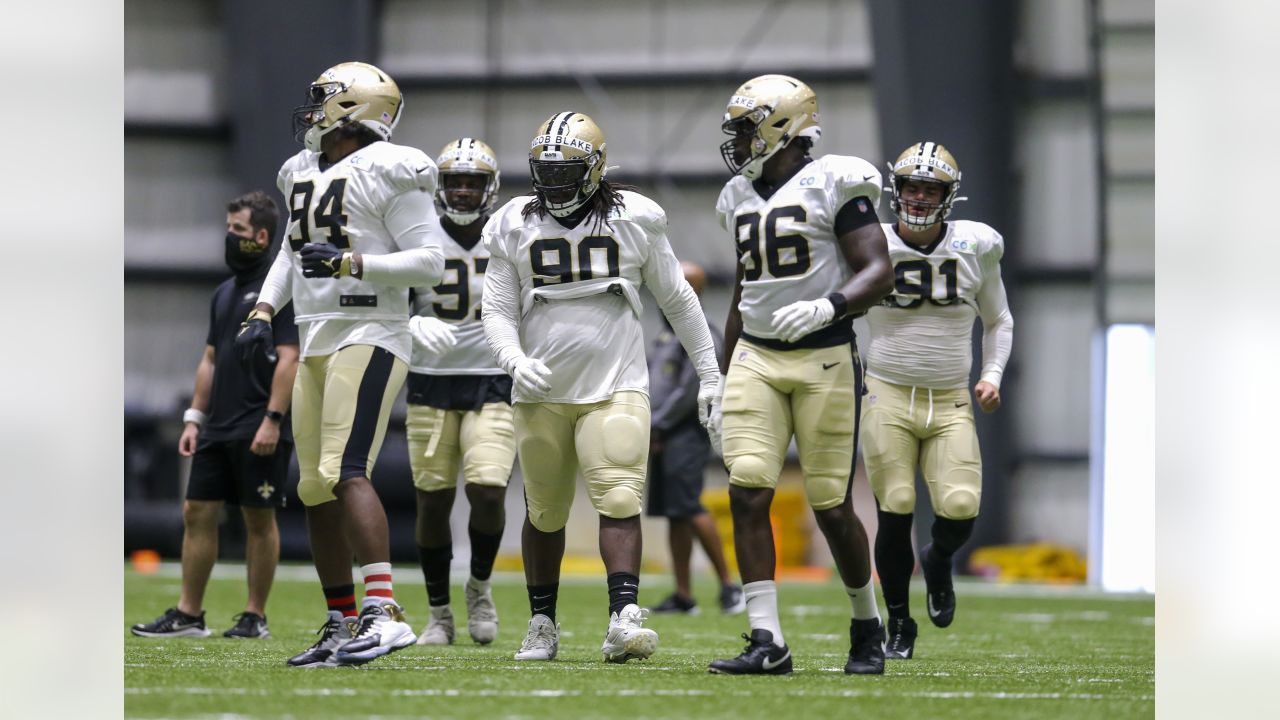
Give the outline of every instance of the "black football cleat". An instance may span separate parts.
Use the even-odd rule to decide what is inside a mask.
[[[885,648],[885,659],[911,659],[913,655],[914,644],[918,634],[918,629],[914,619],[909,617],[903,618],[892,618],[888,619],[887,633],[888,637]]]
[[[953,621],[956,608],[956,597],[953,589],[951,560],[939,561],[931,558],[931,543],[920,550],[921,569],[925,580],[926,588],[928,614],[932,623],[939,628],[948,627]]]
[[[848,660],[844,669],[845,674],[883,674],[885,659],[885,628],[878,618],[863,620],[852,619],[850,630],[851,647]]]
[[[792,662],[790,650],[785,646],[774,645],[771,631],[760,629],[753,629],[750,635],[741,635],[749,643],[742,653],[735,658],[716,660],[709,665],[709,673],[738,675],[755,674],[785,675],[792,673]]]

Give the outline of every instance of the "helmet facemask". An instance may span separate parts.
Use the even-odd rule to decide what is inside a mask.
[[[496,199],[498,184],[496,174],[471,170],[454,170],[439,172],[439,183],[435,197],[437,207],[445,216],[458,225],[469,225],[490,212]]]
[[[530,168],[534,188],[547,211],[556,217],[567,217],[588,201],[598,186],[598,175],[593,171],[599,166],[603,174],[603,146],[600,149],[584,157],[575,159],[557,159],[549,156],[562,156],[559,152],[543,151],[540,159],[530,158]]]
[[[957,195],[960,187],[961,173],[954,157],[945,147],[930,141],[924,141],[913,145],[902,152],[894,163],[889,164],[891,184],[887,189],[891,191],[890,208],[904,225],[915,231],[922,231],[941,223],[949,214],[954,203],[966,199]],[[908,181],[933,184],[944,189],[938,202],[903,199],[902,192]]]

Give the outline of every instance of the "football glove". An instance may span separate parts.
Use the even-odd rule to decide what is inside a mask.
[[[274,364],[277,360],[271,322],[271,315],[255,308],[242,324],[234,343],[242,363],[246,365],[251,365],[260,347],[268,362]]]
[[[299,257],[302,267],[303,276],[307,278],[335,278],[351,274],[350,267],[350,253],[344,253],[341,249],[326,243],[309,243],[304,245],[299,252]]]
[[[785,342],[794,342],[830,323],[835,317],[835,308],[831,301],[825,298],[814,301],[798,301],[775,311],[772,316],[772,325],[774,333]]]
[[[551,389],[548,379],[551,373],[548,367],[539,360],[526,356],[516,362],[513,368],[512,377],[515,387],[525,398],[536,402],[545,398]]]
[[[723,417],[722,408],[723,397],[726,380],[726,375],[721,375],[710,399],[706,402],[707,414],[704,424],[708,434],[713,450],[718,456],[723,457],[723,447],[722,424]],[[704,405],[703,393],[700,389],[699,400],[699,407],[700,421]]]
[[[412,336],[419,343],[432,355],[440,355],[452,348],[457,344],[454,326],[434,317],[416,315],[410,318],[409,325]]]

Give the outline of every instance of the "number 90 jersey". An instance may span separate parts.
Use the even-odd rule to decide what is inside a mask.
[[[526,355],[543,361],[551,371],[551,391],[545,402],[588,403],[606,400],[619,390],[648,391],[648,377],[638,289],[646,283],[661,304],[685,282],[666,236],[666,215],[659,205],[636,192],[620,191],[625,207],[610,212],[607,225],[594,214],[570,230],[548,215],[523,217],[522,210],[530,198],[516,196],[487,222],[483,235],[493,259],[489,279],[498,280],[514,270],[514,285],[518,285],[518,308],[511,311],[517,319],[520,347]],[[500,301],[487,290],[485,305]],[[517,387],[514,401],[522,401]]]
[[[882,224],[895,274],[895,290],[878,305],[869,309],[867,315],[871,336],[867,356],[867,374],[890,383],[936,389],[968,388],[973,352],[971,341],[975,317],[981,315],[985,322],[1007,307],[999,265],[1004,249],[1002,235],[982,222],[948,221],[940,238],[930,247],[915,247],[898,236],[895,224]]]
[[[297,253],[306,243],[328,243],[344,250],[379,255],[410,249],[398,247],[395,238],[384,222],[398,197],[410,192],[435,193],[437,172],[436,164],[420,150],[387,142],[375,142],[322,169],[320,165],[322,154],[304,150],[283,163],[276,184],[285,198],[288,220],[284,237],[290,252],[292,298],[298,323],[331,319],[354,320],[405,320],[409,317],[408,289],[382,286],[349,276],[335,279],[304,279]],[[436,222],[434,211],[420,222]]]
[[[772,314],[792,302],[822,299],[842,286],[853,274],[838,245],[834,227],[836,215],[847,202],[859,197],[867,198],[873,211],[878,202],[881,188],[881,175],[869,162],[853,156],[826,155],[805,165],[767,200],[761,197],[748,179],[740,175],[731,179],[722,190],[716,207],[721,226],[732,234],[744,273],[739,308],[744,332],[756,337],[777,339],[772,327]]]
[[[429,229],[432,242],[440,244],[444,257],[444,275],[435,287],[415,287],[414,309],[416,314],[433,317],[454,325],[456,345],[442,354],[429,354],[419,343],[414,343],[410,368],[411,372],[435,375],[504,375],[495,362],[487,342],[481,317],[481,303],[485,277],[490,255],[481,238],[469,249],[461,245],[437,222]]]

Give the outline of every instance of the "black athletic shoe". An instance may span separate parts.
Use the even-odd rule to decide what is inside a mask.
[[[755,628],[750,635],[742,634],[749,644],[739,656],[729,659],[714,660],[709,667],[709,672],[713,673],[738,675],[745,674],[760,674],[783,675],[792,673],[792,661],[789,647],[774,645],[771,631]]]
[[[337,650],[351,640],[355,620],[342,617],[340,612],[335,611],[330,613],[325,623],[317,632],[321,637],[308,649],[288,659],[287,665],[294,668],[331,667],[338,665],[334,656]]]
[[[266,617],[248,612],[243,612],[233,617],[237,620],[235,625],[224,632],[222,636],[230,638],[257,639],[266,639],[271,637],[267,624]]]
[[[956,606],[956,601],[951,574],[952,570],[950,560],[938,561],[930,557],[931,544],[921,549],[920,554],[921,567],[926,586],[928,614],[932,623],[939,628],[946,628],[953,622]]]
[[[691,615],[698,615],[700,611],[695,600],[683,597],[677,593],[673,593],[651,610],[655,613],[675,613]]]
[[[726,585],[722,587],[719,597],[719,602],[722,613],[728,615],[732,615],[742,613],[746,608],[746,603],[744,594],[741,586],[735,585]]]
[[[883,674],[885,658],[885,629],[878,618],[864,620],[852,619],[850,630],[851,647],[848,660],[844,669],[846,674]]]
[[[212,632],[205,626],[204,611],[198,616],[188,615],[175,607],[166,610],[164,614],[152,622],[135,624],[131,627],[131,631],[134,635],[151,638],[174,637],[208,637]]]
[[[903,618],[889,618],[887,630],[888,638],[886,643],[885,652],[886,659],[911,659],[913,655],[914,643],[918,634],[918,629],[914,619],[909,617]]]

